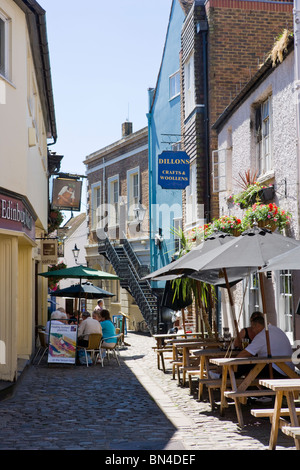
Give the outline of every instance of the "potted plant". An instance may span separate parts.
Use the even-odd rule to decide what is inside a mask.
[[[274,186],[275,185],[271,184],[267,186],[262,186],[261,190],[259,193],[259,198],[261,201],[262,202],[267,202],[271,201],[274,197],[275,193]]]
[[[241,219],[240,219],[235,216],[223,216],[218,219],[214,219],[212,226],[213,230],[216,229],[224,232],[229,233],[232,235],[237,236],[241,233],[242,227],[242,223]]]
[[[243,209],[249,207],[255,203],[259,203],[271,201],[274,197],[274,185],[266,186],[260,183],[256,182],[247,187],[245,190],[233,196],[234,202],[239,205]]]
[[[290,223],[291,214],[288,212],[280,208],[274,203],[268,204],[255,204],[251,207],[247,209],[242,221],[242,225],[244,230],[252,226],[255,221],[257,222],[258,226],[267,228],[274,231],[277,227],[281,233]]]
[[[237,194],[233,196],[234,203],[239,205],[242,209],[246,208],[255,203],[261,203],[271,201],[274,197],[274,185],[265,186],[265,185],[256,181],[257,172],[251,172],[251,170],[247,170],[244,175],[239,172],[239,179],[236,179],[237,182],[242,189],[242,191]]]
[[[57,290],[59,281],[59,280],[63,278],[52,277],[49,277],[48,280],[48,285],[49,289],[53,292],[53,291]],[[52,265],[48,266],[48,272],[55,271],[60,269],[64,269],[68,266],[65,263],[61,262],[56,265]]]
[[[59,228],[64,219],[64,217],[61,211],[52,209],[49,214],[48,221],[48,233],[50,233]]]
[[[257,199],[262,188],[259,184],[259,183],[255,183],[251,185],[250,185],[243,191],[233,196],[234,202],[234,203],[239,205],[242,209],[246,208],[255,203]]]

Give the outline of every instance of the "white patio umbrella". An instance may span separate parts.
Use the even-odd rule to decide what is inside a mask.
[[[209,278],[209,271],[214,270],[221,270],[224,274],[226,280],[226,271],[233,269],[240,269],[240,274],[244,273],[244,278],[249,274],[249,270],[254,271],[259,271],[261,267],[265,266],[270,259],[276,255],[286,253],[295,248],[300,246],[300,242],[294,239],[254,226],[253,229],[245,231],[242,235],[209,253],[210,256],[201,258],[201,267],[197,269],[197,262],[191,261],[189,266],[195,271],[188,276],[196,279],[200,279],[204,280]],[[264,294],[263,277],[261,272],[259,273],[263,306],[268,354],[271,358],[271,354],[267,318],[266,303]]]
[[[274,257],[269,260],[265,266],[260,269],[260,272],[263,272],[279,270],[300,270],[300,245],[299,247],[294,248],[286,253],[281,254]]]
[[[224,245],[234,242],[236,238],[227,233],[220,231],[216,231],[208,237],[198,246],[194,248],[189,252],[175,261],[166,266],[155,271],[145,277],[146,279],[157,280],[170,280],[183,277],[188,277],[197,270],[201,269],[206,263],[214,258],[216,250],[221,250]],[[201,276],[196,278],[197,280],[221,287],[226,287],[230,296],[230,286],[240,281],[245,275],[243,269],[237,267],[230,270],[221,276],[219,269],[209,272],[209,280],[200,278]],[[232,305],[231,306],[231,313],[236,330],[237,337],[239,334],[237,323]]]
[[[215,249],[224,245],[235,239],[236,238],[227,233],[219,231],[216,231],[208,237],[199,245],[193,248],[187,253],[181,257],[165,266],[147,275],[142,279],[155,280],[173,280],[187,275],[191,273],[196,269],[201,267],[203,254],[204,255],[208,254],[208,258],[205,258],[205,262],[209,258],[209,254]],[[219,272],[215,272],[215,276],[211,276],[217,285],[225,282],[219,276]],[[242,279],[238,276],[232,275],[230,278],[232,282]],[[197,267],[190,267],[192,263],[196,263]]]

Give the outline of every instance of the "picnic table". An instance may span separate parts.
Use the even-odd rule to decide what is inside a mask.
[[[189,371],[199,369],[200,356],[196,353],[203,350],[205,350],[208,348],[214,348],[219,349],[220,343],[215,340],[211,339],[205,339],[192,341],[187,340],[178,342],[173,342],[173,378],[175,378],[174,370],[174,366],[177,366],[178,374],[178,381],[180,382],[179,370],[183,371],[182,372],[182,385],[184,386],[186,381],[186,377]],[[181,354],[181,358],[179,358],[179,354]]]
[[[203,396],[203,391],[205,385],[208,390],[211,407],[213,410],[215,407],[215,402],[213,396],[213,390],[217,388],[221,388],[222,380],[221,378],[212,378],[210,375],[210,371],[214,372],[212,365],[210,363],[210,359],[215,358],[226,358],[235,357],[239,352],[239,351],[221,347],[212,347],[203,348],[199,350],[193,351],[193,356],[200,358],[199,368],[196,370],[192,370],[188,371],[189,380],[190,386],[190,391],[192,388],[191,380],[192,376],[199,376],[198,382],[199,386],[198,391],[198,399],[201,400]]]
[[[286,379],[263,379],[259,380],[259,384],[271,390],[276,393],[275,404],[274,409],[270,410],[265,410],[263,415],[261,412],[260,416],[268,416],[270,411],[271,412],[270,416],[272,424],[270,436],[269,447],[270,451],[276,448],[278,432],[280,424],[286,424],[281,416],[290,416],[290,426],[281,427],[284,433],[294,438],[296,449],[300,451],[300,430],[298,417],[300,413],[300,409],[295,408],[295,395],[298,396],[300,391],[300,378],[293,379],[291,378]],[[286,396],[288,407],[288,409],[281,409],[283,396]],[[255,416],[257,416],[257,410],[252,410],[251,413]]]
[[[234,400],[237,417],[240,427],[244,426],[241,404],[248,397],[258,397],[271,395],[275,395],[275,391],[272,390],[262,389],[258,382],[258,375],[267,364],[276,364],[288,377],[293,378],[300,377],[288,365],[288,363],[292,363],[292,358],[288,356],[275,357],[259,357],[223,358],[214,358],[210,359],[210,362],[221,367],[222,367],[221,401],[220,408],[221,417],[222,416],[226,407],[228,407],[227,398],[230,398]],[[253,365],[253,366],[243,379],[238,383],[234,373],[239,365]],[[227,389],[227,377],[229,373],[231,391]],[[259,388],[255,390],[249,388],[255,386]]]
[[[153,336],[156,341],[156,346],[153,348],[156,349],[157,357],[157,368],[160,369],[160,362],[161,362],[163,370],[165,373],[164,353],[172,353],[172,341],[175,341],[179,339],[183,340],[184,339],[189,339],[192,341],[203,336],[203,333],[195,332],[191,333],[175,333],[157,334]]]

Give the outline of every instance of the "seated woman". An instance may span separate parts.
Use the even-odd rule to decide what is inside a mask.
[[[116,332],[115,327],[111,320],[110,313],[108,310],[104,309],[100,311],[100,322],[102,329],[102,346],[108,348],[114,348],[116,343],[117,343]]]
[[[248,340],[249,344],[250,344],[255,336],[255,335],[253,327],[253,320],[257,319],[258,317],[263,318],[263,314],[262,313],[257,311],[258,312],[253,312],[250,318],[250,326],[241,330],[239,334],[240,338],[236,337],[234,341],[234,347],[237,348],[242,349],[242,343],[244,339]]]

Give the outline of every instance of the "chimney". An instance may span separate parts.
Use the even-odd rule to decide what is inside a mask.
[[[131,133],[132,135],[132,129],[133,127],[131,122],[130,122],[127,121],[122,124],[122,136],[123,138],[129,136]]]

